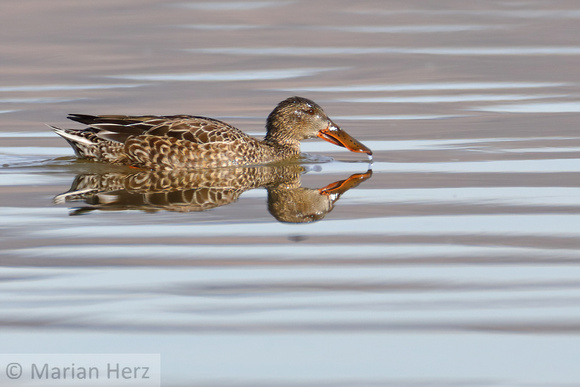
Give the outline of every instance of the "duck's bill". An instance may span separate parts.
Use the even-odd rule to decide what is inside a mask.
[[[372,151],[367,147],[351,136],[346,132],[334,124],[330,124],[327,128],[323,129],[318,132],[317,136],[329,142],[339,146],[344,147],[353,152],[358,152],[365,153],[372,156]]]

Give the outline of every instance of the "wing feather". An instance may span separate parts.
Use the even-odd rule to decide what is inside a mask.
[[[81,114],[71,114],[67,117],[74,121],[82,123],[93,129],[98,137],[108,140],[122,143],[132,136],[148,135],[162,137],[171,137],[199,144],[224,143],[229,143],[241,140],[250,141],[254,139],[233,126],[218,120],[205,117],[181,115],[173,116],[139,116],[105,115],[96,116]]]

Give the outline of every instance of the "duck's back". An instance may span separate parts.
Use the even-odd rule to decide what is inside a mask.
[[[87,125],[91,129],[96,130],[100,138],[118,142],[125,142],[130,136],[147,135],[176,138],[200,144],[225,143],[252,138],[236,128],[222,121],[210,118],[184,115],[164,116],[139,116],[105,115],[96,116],[77,114],[70,114],[67,118]]]
[[[150,169],[167,169],[219,167],[260,163],[270,157],[268,146],[227,123],[210,118],[184,115],[174,116],[133,116],[107,115],[99,116],[72,114],[69,119],[88,125],[87,129],[54,129],[72,145],[78,156],[92,160],[118,164],[123,164]]]

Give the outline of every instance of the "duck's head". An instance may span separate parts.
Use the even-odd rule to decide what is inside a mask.
[[[344,147],[354,152],[361,152],[372,156],[372,151],[340,128],[328,117],[320,106],[311,100],[301,97],[295,96],[280,102],[267,118],[267,138],[271,139],[283,144],[297,144],[302,140],[314,137],[319,137],[336,145]]]

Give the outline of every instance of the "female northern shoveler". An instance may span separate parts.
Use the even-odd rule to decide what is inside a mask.
[[[96,161],[133,166],[138,168],[155,169],[206,168],[270,163],[298,156],[301,140],[317,136],[337,145],[345,147],[354,152],[362,152],[372,156],[371,150],[343,131],[327,116],[319,105],[312,101],[301,97],[291,97],[279,103],[267,118],[267,133],[263,141],[257,140],[229,124],[210,118],[184,115],[170,116],[133,116],[111,115],[95,116],[79,114],[68,115],[69,119],[88,125],[86,129],[62,129],[53,127],[54,131],[68,141],[78,157]]]

